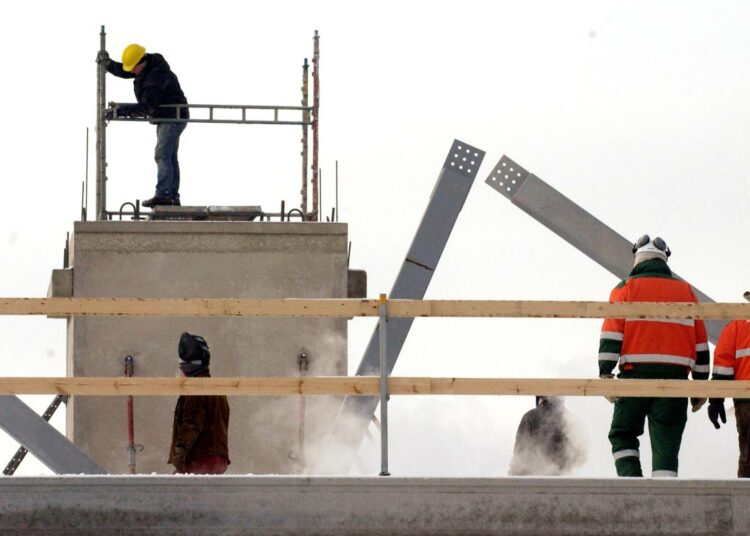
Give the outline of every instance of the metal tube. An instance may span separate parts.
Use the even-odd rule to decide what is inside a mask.
[[[380,341],[380,353],[379,357],[380,379],[380,418],[381,424],[380,428],[381,436],[381,469],[380,476],[390,476],[388,469],[388,416],[387,412],[388,392],[388,380],[387,351],[386,347],[387,341],[387,301],[386,294],[380,294],[380,303],[379,307],[380,317],[379,329]]]
[[[107,220],[106,199],[106,123],[104,118],[106,102],[106,66],[102,63],[97,63],[97,96],[96,119],[96,131],[97,135],[96,146],[96,220]],[[106,36],[104,24],[100,31],[100,53],[106,52]]]
[[[338,198],[339,188],[338,165],[338,160],[336,160],[335,165],[335,221],[338,222],[339,220],[339,207]]]
[[[127,451],[128,453],[128,471],[131,475],[136,473],[136,448],[134,442],[134,415],[133,396],[129,395],[127,399],[128,439]],[[133,359],[132,355],[125,356],[125,373],[126,377],[133,377]]]
[[[318,188],[319,166],[318,160],[319,150],[319,94],[320,90],[319,79],[319,65],[320,61],[319,54],[319,37],[316,29],[314,36],[313,71],[312,75],[313,79],[313,106],[312,135],[313,139],[312,148],[312,163],[313,175],[311,180],[313,201],[312,212],[314,221],[319,221],[318,196]]]
[[[299,414],[299,432],[298,436],[299,448],[299,460],[301,468],[304,470],[305,464],[305,432],[306,410],[306,397],[300,397]],[[306,376],[308,368],[308,356],[306,352],[300,352],[298,359],[299,372],[300,378],[304,378]]]
[[[309,67],[307,58],[305,58],[303,66],[302,93],[302,99],[301,103],[303,108],[302,115],[302,137],[301,141],[302,145],[302,174],[301,203],[300,210],[307,215],[307,193],[308,171],[308,125],[310,118],[310,113],[308,109],[308,73]]]
[[[84,200],[82,214],[82,220],[87,222],[88,214],[88,193],[89,171],[89,129],[87,126],[86,131],[86,155],[85,170],[84,193]]]

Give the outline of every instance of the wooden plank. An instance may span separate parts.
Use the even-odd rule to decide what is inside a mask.
[[[141,298],[0,298],[0,315],[42,315],[169,316],[222,317],[233,316],[280,317],[353,317],[378,316],[378,300],[290,299],[163,299]],[[639,302],[629,303],[550,301],[425,300],[388,300],[389,317],[518,317],[541,318],[653,318],[750,319],[750,303],[693,303]]]
[[[280,299],[194,299],[118,298],[0,298],[0,315],[51,315],[60,316],[71,315],[84,316],[93,315],[116,316],[185,316],[218,317],[241,316],[274,317],[337,317],[378,316],[378,300]]]
[[[517,317],[540,318],[663,318],[686,319],[750,319],[750,303],[706,303],[642,302],[620,303],[581,301],[528,301],[452,300],[388,300],[388,314],[392,317],[404,316],[425,317]]]
[[[264,377],[190,378],[154,377],[149,378],[75,377],[42,378],[14,377],[0,378],[0,394],[48,394],[114,396],[134,395],[149,396],[205,395],[253,396],[320,395],[379,395],[379,377],[339,377]],[[388,382],[391,395],[525,395],[592,396],[727,397],[750,398],[750,381],[623,380],[577,379],[534,379],[391,377]]]

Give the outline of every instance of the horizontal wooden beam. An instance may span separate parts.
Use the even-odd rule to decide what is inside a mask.
[[[103,377],[6,377],[0,378],[0,394],[48,394],[114,396],[133,395],[152,396],[202,395],[255,396],[316,395],[379,395],[379,377],[337,377],[225,377],[203,378],[144,377],[137,378]],[[624,380],[578,379],[531,379],[390,377],[389,392],[393,395],[510,395],[571,396],[688,397],[727,397],[750,398],[750,381]]]
[[[180,299],[125,298],[0,298],[0,315],[47,315],[51,316],[100,315],[110,316],[129,315],[152,316],[220,317],[240,316],[273,317],[371,317],[379,315],[378,300],[341,299]],[[729,320],[736,319],[750,319],[750,303],[683,303],[649,302],[619,303],[583,301],[416,300],[388,300],[388,317],[519,317],[542,318],[656,318]]]

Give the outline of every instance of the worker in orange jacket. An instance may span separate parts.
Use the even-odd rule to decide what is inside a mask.
[[[717,343],[714,354],[713,380],[750,380],[750,320],[735,320],[727,325],[723,330]],[[734,399],[736,423],[739,437],[739,447],[738,478],[750,478],[750,399]],[[716,429],[720,429],[719,418],[726,424],[726,416],[723,398],[713,398],[709,401],[708,416]]]
[[[705,326],[702,320],[664,319],[619,319],[604,319],[600,337],[599,358],[600,378],[613,378],[612,372],[619,362],[619,378],[658,379],[687,379],[690,373],[695,380],[707,380],[709,375],[709,354]],[[682,398],[632,397],[614,399],[614,412],[609,436],[618,476],[642,476],[638,437],[644,433],[644,421],[648,417],[652,451],[652,475],[656,477],[678,476],[678,457],[682,436],[687,419],[687,400]],[[663,239],[644,235],[633,245],[634,267],[627,278],[612,289],[610,302],[698,302],[690,285],[673,276],[666,262],[671,253]],[[693,412],[698,411],[706,399],[691,399]]]

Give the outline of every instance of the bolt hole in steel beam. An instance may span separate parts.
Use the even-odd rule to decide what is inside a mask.
[[[485,180],[487,184],[508,199],[515,205],[620,279],[625,279],[632,268],[632,241],[628,240],[569,199],[561,193],[504,154]],[[707,320],[706,325],[709,340],[715,344],[726,322],[722,320]],[[715,302],[711,298],[697,288],[693,287],[696,296],[700,302]]]

